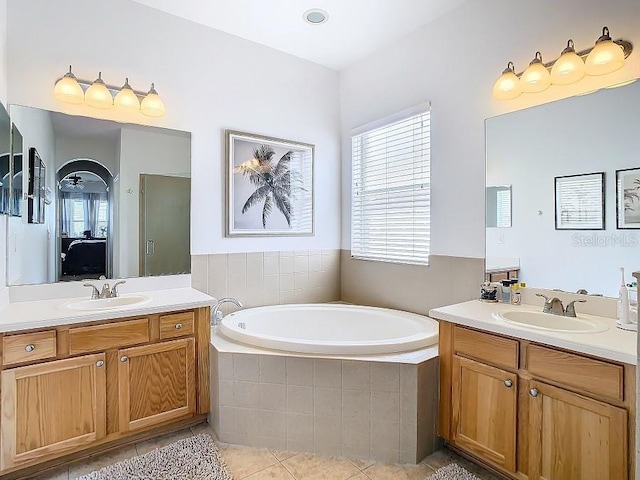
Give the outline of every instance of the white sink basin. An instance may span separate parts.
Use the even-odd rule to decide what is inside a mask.
[[[535,312],[523,310],[514,310],[493,314],[494,318],[513,325],[538,330],[573,333],[589,333],[602,332],[609,329],[609,325],[605,322],[594,317],[586,318],[582,316],[574,318],[539,312]]]
[[[86,311],[99,311],[120,308],[133,306],[149,302],[151,298],[144,295],[124,295],[119,297],[99,299],[88,299],[69,303],[65,305],[69,310]]]

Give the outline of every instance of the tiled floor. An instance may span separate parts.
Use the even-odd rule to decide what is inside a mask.
[[[301,453],[285,452],[223,444],[218,444],[223,460],[235,480],[425,480],[439,468],[455,461],[484,480],[499,480],[498,478],[446,449],[441,450],[431,455],[418,465],[392,465],[333,457],[320,456]],[[186,437],[205,432],[213,434],[208,424],[204,424],[117,450],[76,463],[45,476],[38,477],[37,480],[72,480],[79,476],[136,455],[143,454]]]

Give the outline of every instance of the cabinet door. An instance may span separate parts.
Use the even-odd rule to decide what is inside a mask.
[[[119,350],[119,423],[120,431],[130,431],[155,425],[178,418],[193,415],[195,411],[195,346],[194,337],[173,341]]]
[[[453,361],[452,384],[453,440],[456,445],[508,471],[515,472],[516,466],[516,441],[518,378],[515,374],[464,358],[455,355]]]
[[[529,480],[564,480],[569,479],[592,480],[624,480],[628,479],[627,464],[627,413],[624,409],[591,399],[533,380],[531,384],[529,408],[530,428],[530,459]]]
[[[60,452],[91,443],[105,436],[106,410],[105,354],[96,354],[5,370],[1,375],[1,401],[2,417],[0,437],[3,469],[49,454]]]

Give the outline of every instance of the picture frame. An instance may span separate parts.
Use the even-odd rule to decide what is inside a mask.
[[[226,129],[226,237],[251,236],[314,236],[314,158],[315,146],[311,144]]]
[[[554,178],[555,230],[605,230],[605,172],[596,172],[594,173],[560,176]]]
[[[616,170],[616,221],[617,229],[640,229],[640,167]]]

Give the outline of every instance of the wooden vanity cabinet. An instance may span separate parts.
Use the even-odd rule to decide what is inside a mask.
[[[633,480],[635,457],[635,366],[616,363],[525,341],[440,322],[440,396],[439,433],[451,447],[474,458],[507,477],[520,480]]]
[[[24,473],[37,471],[38,463],[61,463],[60,457],[71,455],[75,458],[112,444],[122,444],[153,436],[154,431],[167,431],[203,421],[209,409],[209,344],[210,338],[209,307],[184,311],[49,328],[41,331],[2,335],[3,361],[0,377],[0,478],[22,478]]]

